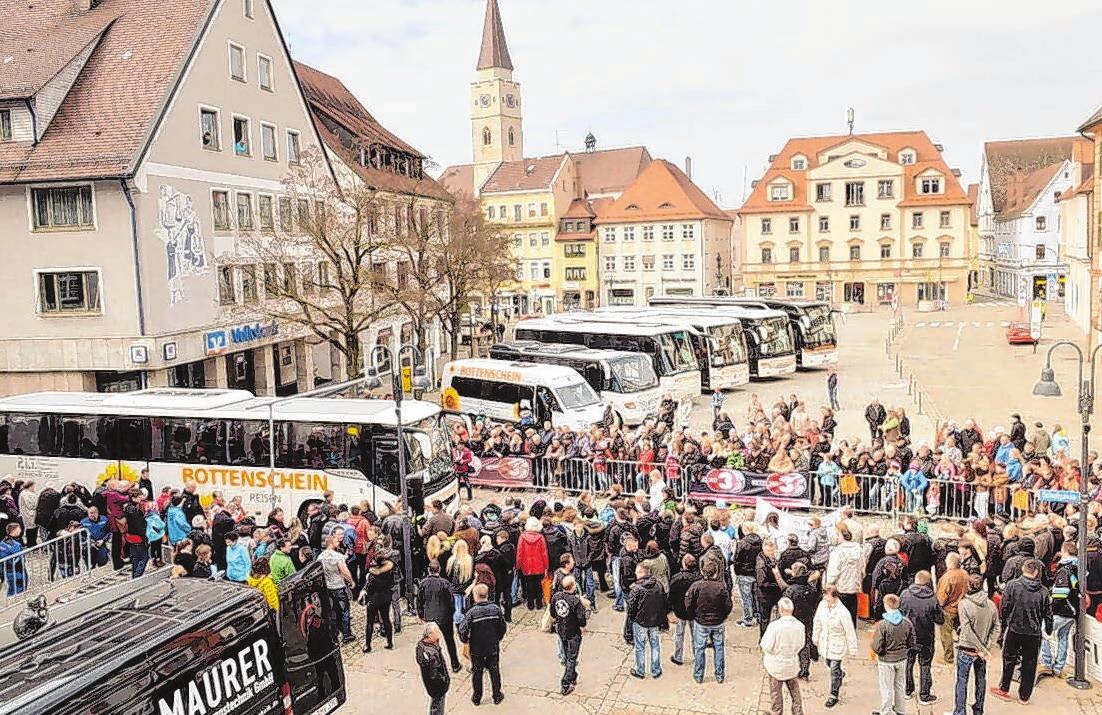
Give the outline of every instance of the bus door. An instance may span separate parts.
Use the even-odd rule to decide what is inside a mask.
[[[284,647],[284,666],[286,682],[295,715],[306,715],[315,711],[328,713],[337,709],[346,699],[344,670],[338,641],[339,625],[335,622],[338,615],[330,605],[321,564],[313,562],[300,571],[282,580],[278,587],[280,606],[278,614],[279,629]]]

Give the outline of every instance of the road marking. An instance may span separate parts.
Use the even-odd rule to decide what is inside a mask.
[[[959,346],[961,334],[965,326],[963,321],[958,328],[955,338],[953,346],[953,352],[957,351]]]
[[[993,327],[994,323],[990,321],[988,321],[985,326],[986,327]]]
[[[934,321],[936,322],[930,322],[929,325],[931,327],[939,327],[941,323],[938,321]]]
[[[954,325],[954,321],[948,321],[944,323],[945,328],[946,327],[953,327]]]

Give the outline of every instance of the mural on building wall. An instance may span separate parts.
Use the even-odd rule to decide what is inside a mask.
[[[170,303],[175,305],[184,299],[183,278],[188,276],[207,275],[209,268],[208,259],[202,235],[200,220],[194,208],[191,197],[178,191],[166,184],[162,184],[159,201],[157,234],[165,245]]]

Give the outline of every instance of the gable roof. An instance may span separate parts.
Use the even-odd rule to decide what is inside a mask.
[[[567,210],[562,217],[568,219],[575,218],[593,218],[596,216],[589,203],[586,199],[576,198],[571,203]]]
[[[818,154],[850,142],[860,142],[885,151],[889,162],[896,163],[898,152],[908,148],[915,151],[915,163],[904,167],[904,185],[900,194],[902,205],[939,205],[968,204],[968,198],[959,182],[945,162],[940,151],[923,130],[795,138],[788,140],[780,152],[774,156],[769,166],[740,209],[740,213],[801,212],[812,211],[807,194],[807,172],[790,170],[792,156],[799,154],[807,158],[807,171],[820,166]],[[916,194],[913,180],[916,175],[931,168],[935,169],[944,176],[945,191],[941,194],[920,197]],[[779,178],[785,178],[795,186],[788,201],[769,201],[768,185]]]
[[[473,197],[475,192],[474,181],[474,164],[461,164],[446,167],[442,173],[437,177],[437,181],[443,185],[448,192],[457,197],[462,196]]]
[[[481,194],[517,191],[532,191],[549,189],[556,175],[569,156],[565,153],[545,157],[527,158],[518,161],[502,162],[488,178],[482,187]]]
[[[480,53],[476,69],[480,70],[492,68],[513,69],[509,53],[497,0],[487,0],[487,4]]]
[[[360,164],[357,148],[347,146],[322,118],[341,127],[350,134],[354,141],[365,148],[377,144],[406,153],[424,161],[424,155],[381,125],[339,79],[301,62],[295,61],[294,67],[317,130],[328,148],[340,157],[370,188],[404,194],[423,196],[449,201],[453,198],[444,187],[426,174],[419,178]]]
[[[571,154],[578,171],[579,184],[587,195],[618,193],[627,188],[652,161],[649,151],[643,145]]]
[[[7,142],[0,144],[0,182],[13,182],[108,178],[128,175],[145,146],[201,35],[212,16],[215,0],[176,0],[172,2],[151,2],[147,0],[103,0],[94,10],[76,11],[73,0],[36,0],[32,2],[6,3],[4,27],[0,28],[0,56],[31,55],[34,59],[0,64],[0,86],[5,96],[31,93],[44,84],[92,41],[99,41],[37,145],[29,142]],[[9,76],[10,64],[19,68]]]
[[[598,212],[597,223],[631,222],[642,220],[673,220],[713,218],[730,222],[729,216],[723,211],[675,165],[665,160],[654,160],[626,190],[606,208]]]
[[[1082,163],[1093,163],[1093,142],[1080,136],[1066,136],[1015,140],[995,141],[984,143],[984,154],[994,213],[1001,218],[1008,209],[1011,177],[1020,174],[1025,175],[1054,164],[1059,164],[1068,159]]]
[[[1026,212],[1030,209],[1041,194],[1049,185],[1063,167],[1065,162],[1061,161],[1035,170],[1031,172],[1014,174],[1009,178],[1008,189],[1004,209],[998,216],[1002,219],[1013,218]]]

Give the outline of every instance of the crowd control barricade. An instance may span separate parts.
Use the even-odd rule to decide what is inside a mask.
[[[3,597],[0,601],[0,609],[33,597],[62,581],[90,576],[93,568],[92,543],[88,530],[82,528],[72,533],[64,534],[0,559],[0,582],[3,588]]]
[[[852,508],[855,514],[863,514],[895,517],[901,509],[901,491],[898,479],[892,477],[867,474],[845,473],[840,475],[833,486],[821,484],[816,474],[812,473],[810,477],[811,485],[810,501],[812,507],[830,510],[845,506]]]
[[[685,496],[683,469],[678,465],[670,467],[656,463],[642,463],[632,460],[611,460],[600,457],[567,457],[561,458],[511,456],[507,457],[480,457],[472,464],[471,483],[476,486],[542,491],[561,489],[567,493],[605,493],[616,483],[625,494],[632,494],[639,490],[649,490],[649,471],[656,469],[663,473],[663,479],[680,501]]]

